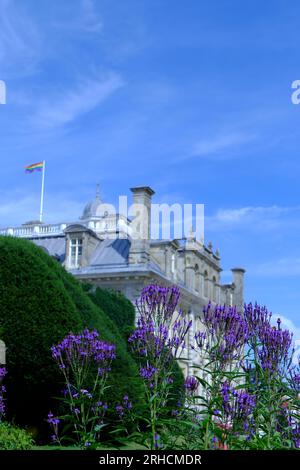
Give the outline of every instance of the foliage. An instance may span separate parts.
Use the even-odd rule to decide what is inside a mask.
[[[265,307],[250,304],[245,306],[243,314],[238,313],[235,307],[217,306],[213,308],[210,303],[204,310],[202,319],[203,329],[195,334],[195,348],[203,365],[199,369],[198,379],[200,391],[193,398],[193,405],[199,407],[199,415],[194,421],[196,431],[189,440],[189,446],[200,446],[205,449],[287,449],[300,447],[299,418],[300,409],[299,396],[299,368],[292,367],[292,336],[289,331],[281,329],[281,323],[279,319],[275,328],[271,323],[271,316]]]
[[[72,425],[72,432],[80,446],[84,448],[90,448],[95,446],[100,439],[100,433],[104,425],[104,416],[108,406],[103,402],[106,383],[108,374],[111,370],[111,363],[116,358],[115,353],[115,346],[99,339],[99,335],[96,330],[92,331],[86,329],[79,335],[68,334],[60,344],[51,347],[52,356],[62,373],[64,378],[65,386],[63,402],[67,405],[69,415],[63,416],[63,421],[67,422],[68,426]],[[61,420],[54,417],[51,411],[48,415],[48,422],[52,427],[54,433],[51,438],[56,442],[60,442],[58,431],[58,426]]]
[[[271,324],[271,315],[265,307],[247,304],[241,314],[235,307],[207,305],[203,310],[201,329],[195,333],[190,346],[198,357],[198,369],[183,382],[176,358],[184,356],[191,324],[179,309],[180,293],[177,287],[146,286],[136,304],[139,315],[137,327],[132,330],[127,343],[128,327],[133,329],[134,309],[124,297],[114,292],[84,287],[41,249],[24,240],[0,237],[0,330],[7,347],[7,364],[8,374],[0,390],[0,415],[16,416],[18,421],[33,424],[44,418],[52,397],[59,395],[63,376],[66,389],[61,402],[64,415],[58,418],[50,411],[47,422],[52,426],[55,441],[60,442],[58,431],[63,421],[67,422],[69,436],[76,437],[80,445],[96,446],[105,429],[121,443],[123,437],[132,442],[139,442],[151,449],[300,449],[300,366],[293,365],[292,336],[288,330],[283,330],[279,319],[276,327]],[[29,448],[32,442],[30,437],[20,429],[2,422],[0,426],[0,448]],[[0,368],[0,381],[7,371]],[[5,408],[3,394],[7,385],[7,391]]]
[[[119,330],[127,340],[128,333],[133,329],[135,320],[135,310],[133,305],[123,294],[111,289],[103,289],[99,287],[95,288],[87,284],[83,286],[85,291],[86,291],[93,302],[104,311],[111,320],[115,323]]]
[[[179,290],[175,287],[168,288],[157,285],[148,285],[142,292],[136,303],[137,308],[139,312],[138,325],[128,340],[134,352],[138,357],[140,366],[139,373],[144,382],[145,400],[145,405],[147,412],[144,416],[146,427],[143,443],[152,449],[158,449],[163,446],[160,433],[166,420],[165,413],[168,406],[168,401],[173,381],[174,361],[182,352],[186,346],[185,342],[191,323],[186,321],[181,310],[177,311],[180,294]]]
[[[129,339],[140,359],[140,372],[145,384],[145,405],[149,412],[145,420],[144,445],[157,449],[217,449],[221,450],[248,449],[300,449],[300,365],[292,366],[292,336],[289,331],[281,329],[281,321],[277,320],[277,328],[271,324],[271,316],[265,307],[246,305],[242,314],[235,307],[207,305],[203,311],[201,330],[197,331],[190,345],[198,356],[198,372],[186,378],[181,400],[166,420],[168,387],[170,379],[169,358],[176,354],[176,347],[182,340],[176,339],[170,318],[174,318],[174,306],[178,304],[179,292],[174,288],[169,290],[159,286],[147,286],[138,302],[140,316],[137,328]],[[122,421],[139,415],[136,409],[126,410],[126,402],[119,406]],[[134,434],[128,438],[136,439],[138,435]]]
[[[59,341],[69,330],[78,331],[82,328],[82,320],[70,296],[64,287],[63,283],[50,268],[45,260],[48,256],[28,241],[6,237],[0,237],[0,321],[2,329],[2,338],[6,344],[7,350],[7,368],[9,372],[7,379],[8,401],[8,415],[15,414],[20,422],[33,418],[33,420],[42,418],[41,412],[57,385],[59,378],[51,359],[49,348],[54,341]]]
[[[141,391],[141,383],[135,379],[137,368],[135,362],[127,351],[127,345],[117,327],[100,308],[95,305],[83,290],[81,284],[52,258],[31,242],[10,237],[0,237],[0,318],[1,338],[5,341],[7,348],[7,366],[9,373],[7,379],[7,417],[14,417],[18,422],[40,426],[47,412],[51,398],[59,395],[61,388],[61,377],[51,357],[50,349],[53,344],[60,342],[71,330],[75,335],[85,327],[99,331],[104,340],[116,345],[117,360],[113,364],[108,383],[111,387],[109,395],[116,404],[130,390],[138,402]]]
[[[0,422],[0,450],[31,450],[33,443],[33,441],[30,435],[24,430],[20,428],[5,422]]]

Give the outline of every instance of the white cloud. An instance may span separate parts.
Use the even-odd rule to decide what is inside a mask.
[[[30,194],[25,196],[20,193],[16,193],[15,195],[1,193],[0,213],[1,227],[4,228],[17,226],[30,220],[38,220],[39,216],[39,195]],[[83,212],[84,203],[73,200],[68,194],[62,193],[57,194],[46,194],[44,209],[45,219],[45,223],[59,223],[69,221],[77,221]]]
[[[218,209],[215,214],[206,217],[205,221],[206,225],[209,229],[214,231],[225,230],[230,230],[239,228],[255,230],[273,230],[283,224],[291,226],[299,226],[300,220],[300,206],[282,207],[274,205],[275,206],[248,206],[240,208]]]
[[[51,99],[43,100],[38,104],[37,110],[32,119],[32,123],[37,127],[45,129],[50,129],[66,125],[70,123],[82,115],[89,112],[97,107],[117,90],[123,86],[123,81],[119,75],[112,73],[97,80],[93,79],[83,80],[73,88],[51,97]]]
[[[12,0],[0,0],[0,57],[2,73],[11,76],[11,69],[18,71],[18,77],[27,75],[33,71],[40,57],[41,45],[39,32],[35,24],[24,9],[23,5],[17,4]]]
[[[300,258],[295,256],[291,257],[285,257],[273,260],[253,266],[248,268],[248,274],[265,277],[279,277],[300,276]]]
[[[253,140],[257,137],[254,135],[241,132],[230,132],[226,133],[218,134],[209,139],[203,139],[196,142],[192,150],[191,155],[187,158],[196,157],[210,157],[215,156],[222,159],[223,158],[232,157],[232,153],[228,153],[228,151],[235,151],[241,146]]]
[[[83,21],[82,25],[84,30],[88,32],[99,32],[102,30],[103,24],[96,11],[95,2],[92,0],[81,0],[82,9],[83,13]]]
[[[245,219],[264,218],[268,217],[275,218],[281,215],[286,212],[290,208],[284,208],[277,206],[271,206],[267,207],[259,206],[250,206],[236,209],[219,209],[215,216],[216,220],[226,223],[235,223],[244,222]]]
[[[53,26],[59,29],[63,30],[67,32],[75,32],[98,33],[102,32],[103,27],[103,23],[101,18],[97,11],[96,4],[94,0],[80,0],[78,8],[74,8],[75,15],[71,15],[71,17],[66,20],[61,20],[53,22]]]

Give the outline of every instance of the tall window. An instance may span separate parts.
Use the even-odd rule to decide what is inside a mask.
[[[78,238],[74,239],[71,239],[70,244],[70,263],[71,267],[77,268],[80,266],[82,255],[82,247],[83,243],[82,239]]]

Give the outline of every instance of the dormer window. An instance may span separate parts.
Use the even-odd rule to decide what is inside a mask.
[[[75,238],[70,240],[70,267],[72,268],[76,268],[80,267],[81,263],[82,253],[82,248],[83,242],[82,238]]]

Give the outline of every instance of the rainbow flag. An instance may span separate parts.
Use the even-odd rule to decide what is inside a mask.
[[[27,173],[31,173],[35,171],[42,171],[44,166],[44,162],[38,162],[40,163],[35,163],[25,167],[25,172]]]

